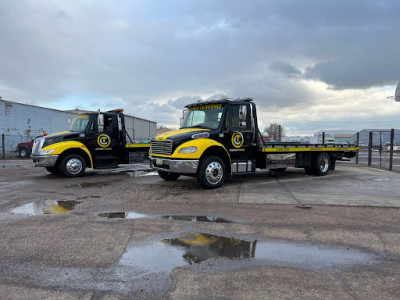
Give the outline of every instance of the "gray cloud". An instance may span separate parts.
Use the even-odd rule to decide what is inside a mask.
[[[275,62],[270,65],[272,71],[281,73],[286,76],[289,77],[297,77],[301,75],[302,73],[302,72],[293,66],[288,63],[284,62]]]
[[[261,107],[295,107],[300,103],[311,102],[321,97],[321,89],[315,89],[309,82],[319,82],[326,85],[326,90],[340,92],[349,89],[365,89],[393,85],[399,81],[400,25],[400,1],[333,0],[329,1],[310,0],[305,2],[293,0],[244,2],[240,0],[146,1],[119,1],[118,5],[109,1],[75,1],[51,2],[43,0],[31,1],[2,0],[0,4],[0,96],[10,100],[57,106],[58,101],[72,95],[85,99],[78,106],[123,104],[134,113],[165,124],[176,123],[178,110],[190,101],[222,94],[233,97],[254,97]]]

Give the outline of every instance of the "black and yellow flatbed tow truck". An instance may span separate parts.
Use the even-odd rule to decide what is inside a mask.
[[[117,167],[121,164],[126,164],[131,163],[133,158],[144,157],[148,155],[150,143],[135,143],[128,134],[125,128],[125,120],[122,108],[113,111],[103,112],[84,113],[76,116],[72,121],[69,131],[48,135],[35,139],[32,150],[32,162],[35,167],[45,167],[51,174],[60,174],[69,177],[77,177],[82,175],[87,167],[96,169],[113,168]]]
[[[198,182],[205,188],[216,188],[222,185],[226,176],[250,174],[255,173],[256,168],[283,171],[288,167],[303,168],[308,175],[324,176],[331,170],[335,170],[335,162],[345,157],[350,158],[356,156],[358,147],[346,144],[307,144],[274,142],[276,143],[264,143],[258,128],[256,106],[251,98],[231,100],[215,100],[187,105],[180,129],[164,133],[151,140],[150,155],[150,166],[165,180],[176,180],[182,175],[197,177]]]

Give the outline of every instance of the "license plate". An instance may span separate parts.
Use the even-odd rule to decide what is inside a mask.
[[[161,159],[156,159],[156,164],[158,165],[162,165],[163,164],[163,160]]]

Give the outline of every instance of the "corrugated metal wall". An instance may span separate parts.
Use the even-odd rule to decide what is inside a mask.
[[[139,141],[146,141],[151,138],[154,138],[156,135],[157,128],[157,123],[155,122],[126,115],[125,118],[125,126],[128,133],[132,140]]]
[[[70,122],[74,118],[75,114],[61,111],[23,104],[2,100],[0,100],[0,134],[5,134],[5,152],[8,153],[15,150],[18,143],[29,141],[38,136],[43,135],[44,130],[47,133],[54,133],[68,130]]]
[[[5,152],[8,153],[15,151],[17,144],[23,142],[29,141],[38,136],[43,135],[43,131],[49,134],[68,130],[72,120],[79,111],[73,112],[67,112],[24,104],[2,100],[0,100],[0,138],[1,140],[1,134],[5,134]],[[126,116],[126,127],[128,132],[132,139],[138,141],[147,140],[156,136],[156,129],[157,123],[155,122],[142,119],[131,116]],[[0,154],[3,151],[0,148]],[[0,140],[0,147],[2,147]]]

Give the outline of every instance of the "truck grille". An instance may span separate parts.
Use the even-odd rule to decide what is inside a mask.
[[[150,150],[152,154],[167,155],[171,155],[172,153],[172,140],[159,141],[153,140],[151,142],[151,148]]]
[[[33,144],[32,150],[32,154],[34,155],[38,155],[43,146],[45,140],[42,136],[41,138],[36,138]]]

